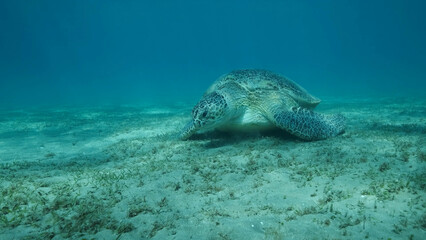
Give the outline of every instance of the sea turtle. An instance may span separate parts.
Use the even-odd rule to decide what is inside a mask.
[[[344,118],[341,114],[329,115],[312,112],[321,100],[311,95],[302,87],[285,77],[267,70],[236,70],[220,77],[205,93],[201,99],[192,110],[192,120],[185,126],[180,135],[181,139],[186,140],[196,132],[216,129],[221,130],[251,130],[256,129],[279,128],[285,130],[291,134],[305,140],[319,140],[338,135],[344,131]]]

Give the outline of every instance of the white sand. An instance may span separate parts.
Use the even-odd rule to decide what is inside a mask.
[[[0,239],[218,239],[426,239],[426,161],[426,101],[422,99],[335,99],[321,103],[316,111],[330,113],[342,112],[348,119],[346,133],[335,138],[314,142],[304,142],[279,131],[262,135],[222,134],[200,134],[190,141],[180,141],[175,137],[189,118],[191,106],[138,107],[70,108],[0,112],[0,225]]]

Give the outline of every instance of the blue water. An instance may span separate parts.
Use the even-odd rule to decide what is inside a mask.
[[[235,69],[250,68],[265,68],[285,75],[299,83],[316,96],[351,95],[422,95],[426,89],[426,2],[421,0],[401,1],[388,0],[362,1],[337,0],[315,1],[248,1],[76,1],[27,1],[16,0],[0,2],[0,107],[7,108],[41,105],[164,102],[195,102],[216,77]]]

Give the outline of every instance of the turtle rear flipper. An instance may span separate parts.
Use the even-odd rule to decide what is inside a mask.
[[[319,140],[338,135],[344,131],[345,119],[342,115],[338,114],[334,115],[327,115],[316,113],[312,111],[302,108],[298,107],[299,108],[294,107],[289,111],[281,111],[274,114],[274,120],[276,125],[280,128],[284,129],[292,134],[305,140]]]

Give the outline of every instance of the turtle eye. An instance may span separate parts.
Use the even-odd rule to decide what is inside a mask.
[[[206,111],[204,111],[202,115],[202,117],[206,117],[208,112]]]

